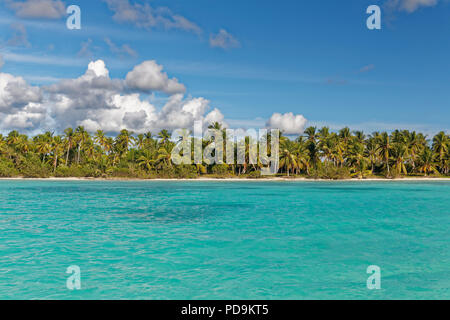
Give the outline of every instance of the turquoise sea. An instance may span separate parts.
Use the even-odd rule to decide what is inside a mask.
[[[0,181],[0,299],[450,299],[450,182],[296,182],[144,181],[140,182],[94,181],[17,181]],[[66,289],[66,268],[75,264],[81,268],[81,290]],[[366,269],[370,264],[381,267],[381,290],[368,290]]]

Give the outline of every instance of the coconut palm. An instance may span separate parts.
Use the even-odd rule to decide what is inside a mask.
[[[147,169],[147,171],[150,171],[157,160],[154,158],[156,158],[156,154],[153,152],[149,150],[144,150],[144,154],[137,159],[139,166],[143,167]]]
[[[295,152],[295,146],[293,142],[289,140],[285,139],[281,141],[280,150],[279,168],[284,168],[286,173],[289,178],[290,174],[291,169],[293,171],[292,172],[298,167],[297,160]]]
[[[419,164],[420,162],[419,168],[419,172],[423,172],[426,176],[431,173],[437,173],[438,171],[436,168],[436,164],[434,161],[433,153],[432,150],[427,147],[422,152],[419,157]]]
[[[390,175],[390,171],[389,160],[390,156],[391,144],[389,135],[385,132],[382,132],[378,137],[377,142],[378,146],[377,150],[379,153],[381,158],[382,158],[387,169],[387,173],[388,177]]]
[[[164,129],[159,132],[158,137],[160,140],[160,144],[165,144],[168,140],[169,142],[170,136],[170,132],[169,134],[168,130]]]
[[[83,146],[90,137],[89,133],[87,132],[83,126],[78,126],[75,131],[75,135],[74,140],[76,141],[77,149],[77,164],[81,163],[80,162],[81,153]]]
[[[439,165],[442,173],[444,172],[445,162],[445,156],[448,151],[449,145],[449,137],[442,131],[435,135],[433,139],[433,143],[432,147],[438,161],[439,161]]]
[[[395,143],[392,148],[391,156],[392,156],[393,163],[393,168],[398,176],[399,175],[403,173],[403,174],[407,175],[407,170],[405,164],[405,162],[407,154],[407,148],[405,144],[399,143]]]
[[[73,146],[75,134],[73,129],[72,128],[68,128],[64,130],[65,137],[64,135],[64,141],[67,147],[66,157],[65,164],[67,167],[69,158],[70,151]]]

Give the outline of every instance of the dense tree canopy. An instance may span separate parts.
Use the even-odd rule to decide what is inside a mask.
[[[0,177],[22,177],[94,177],[151,178],[194,178],[205,175],[216,177],[260,177],[260,164],[229,164],[207,165],[206,163],[187,165],[174,165],[171,159],[171,154],[176,142],[170,140],[170,133],[164,129],[156,135],[149,133],[136,135],[124,129],[114,138],[100,130],[92,135],[82,127],[75,128],[67,128],[60,136],[49,132],[30,137],[13,130],[5,136],[0,135]],[[396,130],[391,133],[377,132],[368,135],[360,131],[351,132],[350,128],[344,128],[337,132],[332,132],[327,126],[320,129],[308,127],[303,134],[294,140],[281,135],[280,142],[279,175],[334,179],[355,177],[360,178],[375,176],[396,177],[409,175],[418,176],[448,176],[450,164],[450,138],[446,133],[440,132],[431,139],[420,133]],[[223,131],[226,140],[226,132],[219,123],[214,123],[209,127]],[[205,146],[208,141],[201,141]]]

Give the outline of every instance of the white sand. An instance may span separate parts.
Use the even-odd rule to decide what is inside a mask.
[[[29,178],[16,177],[12,178],[0,178],[0,181],[4,180],[8,181],[21,180],[40,181],[38,180],[47,181],[221,181],[232,182],[255,181],[263,182],[278,181],[284,181],[288,182],[293,181],[303,181],[307,182],[316,181],[327,181],[346,182],[357,181],[361,182],[368,181],[389,181],[393,182],[406,181],[450,181],[450,177],[446,178],[446,177],[435,178],[431,177],[412,177],[391,179],[383,178],[352,179],[340,179],[336,180],[324,179],[313,179],[303,178],[271,177],[255,179],[253,178],[207,178],[185,179],[153,179],[121,178],[78,178],[74,177],[62,178],[55,177],[45,178]]]

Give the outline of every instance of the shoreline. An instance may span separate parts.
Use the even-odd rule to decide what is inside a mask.
[[[12,178],[0,178],[0,181],[112,181],[110,182],[119,181],[165,181],[169,182],[184,181],[190,181],[209,182],[213,181],[220,182],[243,182],[247,181],[256,182],[282,182],[321,182],[319,181],[328,182],[369,182],[378,181],[383,182],[390,181],[388,182],[423,181],[450,181],[450,177],[417,177],[395,178],[390,179],[388,178],[377,178],[355,179],[327,179],[295,178],[280,177],[262,178],[206,178],[184,179],[168,179],[160,178],[150,179],[128,178],[101,178],[79,177],[60,177],[38,178],[10,177]]]

